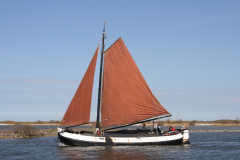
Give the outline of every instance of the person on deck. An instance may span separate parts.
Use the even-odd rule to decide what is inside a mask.
[[[169,131],[172,131],[172,129],[170,125],[169,127]]]
[[[153,132],[157,133],[158,132],[157,127],[157,122],[156,124],[153,120]]]
[[[169,126],[169,131],[175,131],[175,127],[173,126]]]
[[[158,134],[162,135],[161,128],[161,126],[157,126],[157,134]]]
[[[172,127],[172,131],[175,131],[175,127],[173,125]]]
[[[143,124],[142,129],[147,130],[147,128],[146,128],[145,124]]]

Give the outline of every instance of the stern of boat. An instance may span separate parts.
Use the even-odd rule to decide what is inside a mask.
[[[190,144],[189,137],[189,131],[187,126],[183,126],[181,129],[183,135],[183,139],[182,143],[185,144]]]

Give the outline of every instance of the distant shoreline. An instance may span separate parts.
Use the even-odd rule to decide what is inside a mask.
[[[240,124],[219,124],[221,123],[217,124],[199,124],[191,125],[187,124],[183,123],[185,124],[165,124],[161,126],[240,126]],[[3,125],[1,126],[6,125],[34,125],[32,126],[37,125],[47,126],[51,125],[60,126],[60,124],[50,124],[52,123],[48,124],[35,124],[27,123],[11,124],[1,124],[0,122],[0,125]],[[92,124],[86,124],[83,126],[92,126]],[[152,124],[146,124],[146,126],[152,126]],[[136,126],[140,126],[143,124],[139,123],[141,124],[134,125]]]
[[[180,119],[179,120],[175,120],[167,119],[166,121],[160,120],[155,120],[155,124],[156,123],[161,126],[240,126],[240,121],[237,117],[235,120],[225,119],[216,120],[212,121],[200,121],[196,120],[188,121],[184,121]],[[4,121],[0,121],[0,125],[47,125],[45,126],[51,125],[60,126],[61,121],[57,120],[43,121],[40,120],[36,121],[27,121],[23,122],[19,121],[6,120]],[[84,126],[92,126],[96,124],[96,122],[90,122],[87,124],[82,125]],[[144,122],[144,123],[147,126],[151,126],[153,125],[153,121]],[[140,126],[144,124],[143,123],[137,123],[139,124],[135,124],[135,126],[138,125]],[[101,126],[101,121],[100,124]]]
[[[220,124],[222,123],[214,124],[215,123],[211,124],[199,124],[191,125],[184,123],[179,123],[175,124],[165,124],[160,126],[240,126],[240,124]],[[146,126],[152,126],[152,124],[146,124]]]
[[[10,139],[27,138],[44,137],[53,137],[57,136],[57,129],[48,129],[36,130],[32,129],[34,130],[28,130],[28,132],[24,133],[23,132],[25,131],[20,130],[16,131],[12,130],[1,130],[0,133],[0,140],[3,139]]]
[[[50,125],[61,125],[59,124],[29,124],[25,123],[27,124],[0,124],[1,125],[47,125],[45,126]]]

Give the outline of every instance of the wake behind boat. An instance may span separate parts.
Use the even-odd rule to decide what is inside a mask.
[[[115,130],[120,128],[172,116],[159,102],[154,96],[128,50],[121,38],[116,41],[104,52],[105,24],[104,25],[102,39],[102,43],[100,69],[98,95],[97,120],[95,127],[96,129],[92,132],[87,132],[83,131],[79,132],[74,132],[69,128],[86,124],[90,122],[90,115],[93,83],[99,45],[80,84],[62,120],[60,125],[65,126],[69,126],[64,129],[58,127],[58,137],[63,144],[75,146],[94,146],[117,145],[173,145],[185,143],[189,143],[189,135],[187,127],[171,132],[167,132],[162,135],[161,132],[153,131],[145,129],[133,130]],[[101,125],[100,122],[100,115],[101,117]]]

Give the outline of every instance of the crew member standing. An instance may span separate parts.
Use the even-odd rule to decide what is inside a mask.
[[[153,121],[153,129],[154,127],[153,131],[158,134],[157,125],[158,124]]]

